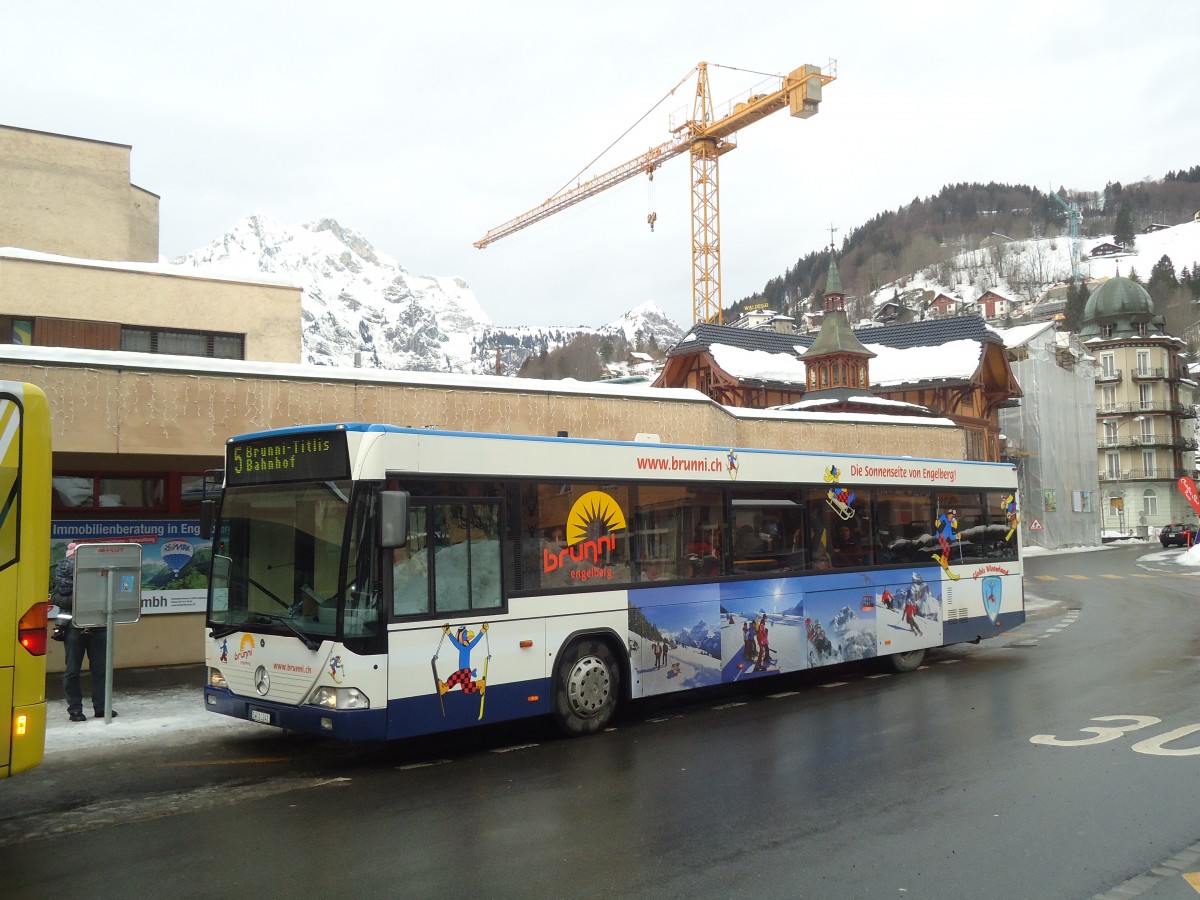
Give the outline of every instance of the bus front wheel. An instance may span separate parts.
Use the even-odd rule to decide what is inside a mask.
[[[596,640],[582,640],[572,645],[561,655],[557,668],[554,709],[554,717],[560,729],[569,736],[579,736],[593,733],[603,728],[612,718],[618,703],[620,681],[615,657],[606,643]]]
[[[911,672],[916,670],[922,663],[926,651],[923,648],[906,652],[893,654],[890,657],[892,665],[897,672]]]

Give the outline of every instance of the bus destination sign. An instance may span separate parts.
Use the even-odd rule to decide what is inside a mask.
[[[350,473],[346,435],[345,431],[330,431],[257,438],[232,444],[227,448],[226,481],[228,485],[252,485],[309,480],[331,480],[348,478]]]

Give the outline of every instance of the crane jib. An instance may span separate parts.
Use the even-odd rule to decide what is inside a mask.
[[[720,118],[715,118],[705,62],[697,65],[698,78],[692,118],[673,130],[673,138],[608,171],[563,190],[536,207],[488,231],[474,246],[481,249],[500,239],[547,218],[641,173],[650,175],[667,160],[690,151],[693,163],[693,208],[692,223],[693,267],[693,322],[721,321],[719,237],[716,167],[718,157],[737,146],[731,139],[739,130],[787,107],[793,117],[808,118],[817,113],[822,97],[822,87],[836,79],[836,61],[831,59],[825,68],[806,64],[781,77],[779,88],[768,93],[750,95]],[[647,217],[652,227],[656,216]]]

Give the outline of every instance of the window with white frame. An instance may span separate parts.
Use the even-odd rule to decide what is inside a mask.
[[[1117,430],[1118,424],[1116,420],[1105,420],[1103,424],[1104,426],[1104,441],[1107,446],[1115,446],[1117,442]]]
[[[1109,478],[1115,479],[1119,478],[1121,473],[1120,464],[1120,456],[1119,452],[1111,451],[1106,454],[1106,472]]]
[[[1143,450],[1141,454],[1143,473],[1148,477],[1156,477],[1157,473],[1156,468],[1156,455],[1154,450]]]
[[[1153,405],[1153,384],[1144,383],[1139,385],[1139,400],[1142,409],[1150,409]]]
[[[1112,412],[1116,411],[1116,387],[1112,385],[1107,385],[1102,388],[1102,412]]]
[[[1145,375],[1149,374],[1150,368],[1150,352],[1147,350],[1137,350],[1137,371],[1139,375]]]
[[[1154,490],[1147,488],[1143,494],[1143,515],[1148,518],[1157,516],[1157,495]]]
[[[1112,353],[1101,354],[1101,367],[1103,376],[1114,376],[1116,371],[1115,366],[1115,355]]]

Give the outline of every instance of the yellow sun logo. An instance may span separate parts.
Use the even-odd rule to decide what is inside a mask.
[[[254,649],[254,638],[249,634],[244,634],[239,645],[239,653],[245,653]]]
[[[567,519],[567,543],[572,546],[591,537],[590,530],[592,525],[597,523],[608,533],[626,528],[626,521],[618,504],[608,495],[601,491],[589,491],[581,496],[573,505]]]

